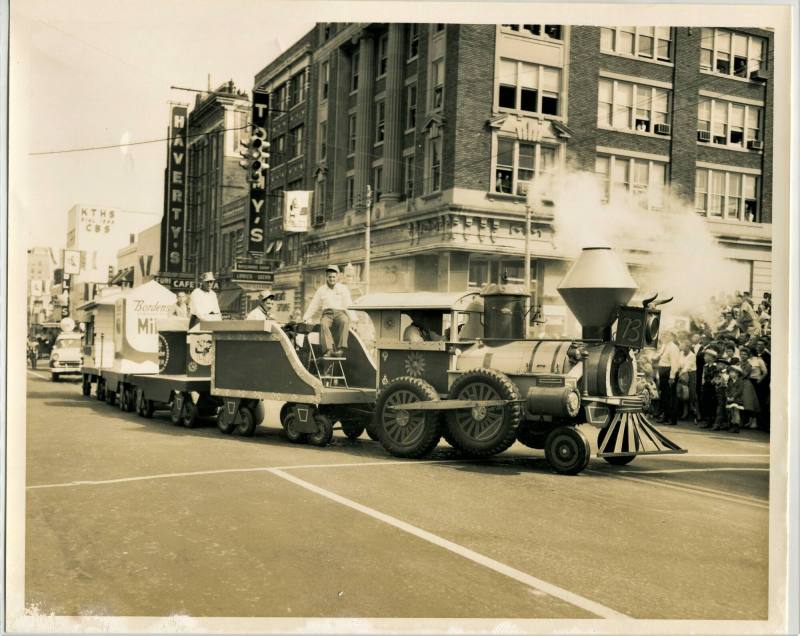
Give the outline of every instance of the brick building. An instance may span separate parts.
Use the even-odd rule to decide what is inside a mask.
[[[657,209],[664,204],[666,187],[694,204],[729,257],[741,264],[732,288],[766,291],[771,285],[772,32],[758,29],[579,27],[556,25],[319,24],[257,75],[255,85],[272,93],[269,254],[282,262],[275,286],[305,303],[322,280],[327,263],[347,264],[347,278],[356,292],[364,290],[364,240],[368,185],[372,190],[370,288],[386,290],[458,290],[500,280],[503,275],[522,278],[527,187],[559,168],[569,166],[595,173],[612,199],[622,191],[633,192],[642,206]],[[535,302],[547,311],[569,261],[553,244],[553,209],[535,208],[533,215],[531,272]],[[308,234],[283,236],[279,226],[281,192],[295,189],[314,190],[313,228]],[[648,253],[633,249],[625,256],[634,267],[646,265]]]

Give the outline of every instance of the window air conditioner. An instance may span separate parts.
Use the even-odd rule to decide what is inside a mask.
[[[762,74],[760,69],[757,69],[750,72],[749,78],[754,81],[759,82],[766,82],[767,78]]]
[[[711,138],[711,134],[710,131],[698,130],[697,133],[697,137],[699,141],[704,142],[710,142]]]
[[[654,133],[661,135],[669,135],[671,132],[671,128],[670,124],[664,123],[659,123],[655,125]]]
[[[761,140],[748,140],[747,145],[748,149],[760,151],[764,149],[764,142]]]

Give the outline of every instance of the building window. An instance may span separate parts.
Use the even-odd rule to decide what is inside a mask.
[[[321,122],[319,126],[319,160],[325,160],[327,156],[327,122]]]
[[[378,166],[373,169],[373,182],[374,202],[377,202],[381,200],[382,188],[382,182],[383,170],[382,166]]]
[[[601,51],[611,53],[667,62],[672,61],[672,44],[670,27],[601,27]]]
[[[515,24],[504,24],[500,26],[505,30],[513,32],[530,37],[541,37],[559,40],[563,38],[561,25]]]
[[[407,40],[408,42],[407,59],[412,60],[418,56],[419,46],[419,25],[414,23],[407,25]]]
[[[330,71],[330,66],[328,60],[321,63],[320,71],[321,93],[321,99],[324,100],[328,98],[329,91]]]
[[[718,145],[747,148],[751,141],[761,141],[762,108],[760,107],[721,100],[701,97],[698,104],[698,131],[705,132],[710,141]]]
[[[271,157],[273,165],[277,166],[284,162],[285,158],[285,135],[281,135],[274,139],[271,145]]]
[[[512,60],[501,59],[498,83],[498,108],[534,112],[549,115],[559,115],[559,109],[561,78],[561,69]]]
[[[291,108],[299,103],[299,92],[300,82],[298,81],[299,77],[294,75],[288,82],[288,107]]]
[[[385,136],[385,101],[381,100],[381,101],[376,102],[375,133],[375,145],[383,143]]]
[[[430,82],[431,90],[431,106],[432,110],[441,110],[443,103],[444,77],[444,62],[441,58],[431,63],[431,78]]]
[[[403,179],[404,185],[404,194],[406,199],[414,199],[414,167],[415,163],[414,159],[414,155],[409,155],[404,157],[404,175]]]
[[[494,192],[509,194],[526,195],[534,182],[539,184],[543,193],[549,191],[550,186],[549,179],[555,170],[557,163],[558,152],[556,147],[535,143],[520,141],[516,139],[497,136],[497,149],[494,170]]]
[[[748,35],[723,29],[701,28],[701,46],[700,69],[724,75],[745,78],[750,78],[751,74],[763,68],[766,51],[766,40],[760,37]]]
[[[303,124],[290,130],[289,135],[289,160],[300,156],[303,154]]]
[[[406,87],[406,103],[407,107],[406,114],[406,130],[411,130],[416,128],[417,96],[417,88],[416,84],[412,84]]]
[[[635,158],[631,158],[611,155],[596,157],[596,172],[603,186],[604,198],[606,202],[620,202],[631,196],[642,208],[661,209],[664,205],[664,193],[666,181],[666,163],[657,161]]]
[[[428,143],[429,155],[429,164],[427,189],[428,193],[440,191],[442,186],[441,179],[441,166],[442,140],[441,136],[434,139],[430,139]]]
[[[378,64],[377,75],[379,79],[386,74],[388,67],[388,34],[384,33],[379,37],[378,44],[378,56],[377,54]]]
[[[329,24],[325,24],[323,27],[323,41],[325,41],[329,40],[332,34],[332,26]]]
[[[699,214],[712,218],[735,220],[750,222],[755,222],[759,221],[758,198],[758,193],[760,177],[753,175],[702,168],[698,168],[696,172],[695,191],[695,208]]]
[[[669,119],[670,91],[654,87],[607,79],[600,79],[598,89],[598,126],[625,130],[645,132],[655,132],[655,125],[667,123]]]
[[[354,154],[356,149],[356,115],[351,113],[348,117],[348,144],[347,149],[348,155]]]
[[[355,198],[355,183],[354,176],[348,176],[345,183],[346,189],[346,208],[351,210],[354,206]]]
[[[351,57],[351,76],[350,91],[354,92],[358,90],[359,68],[359,51],[355,50]]]

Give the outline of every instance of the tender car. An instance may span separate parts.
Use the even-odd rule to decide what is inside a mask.
[[[49,368],[51,375],[51,380],[55,382],[59,380],[61,375],[80,375],[82,363],[82,334],[74,333],[76,334],[61,334],[57,337],[50,354],[49,361]]]

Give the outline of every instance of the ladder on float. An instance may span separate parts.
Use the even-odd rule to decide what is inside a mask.
[[[340,387],[349,388],[342,363],[347,360],[345,357],[335,356],[317,356],[314,351],[314,344],[318,344],[319,340],[319,333],[308,333],[309,341],[309,353],[308,364],[309,370],[313,370],[322,383],[326,387]],[[313,339],[311,336],[317,336]]]

